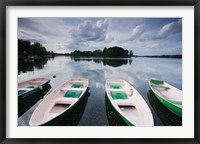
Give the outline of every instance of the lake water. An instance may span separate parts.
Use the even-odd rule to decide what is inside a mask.
[[[71,125],[88,126],[97,126],[120,125],[124,125],[120,118],[116,115],[110,107],[108,102],[106,98],[104,85],[106,79],[111,78],[123,79],[127,81],[137,89],[140,94],[141,94],[151,110],[154,118],[154,123],[156,126],[171,125],[181,125],[181,119],[175,116],[161,105],[158,100],[152,96],[148,82],[151,78],[157,79],[161,79],[182,90],[182,59],[158,58],[142,58],[142,57],[123,59],[80,58],[75,59],[70,57],[64,56],[57,56],[53,58],[47,58],[39,59],[32,61],[28,60],[24,61],[19,61],[18,70],[18,82],[20,82],[34,78],[43,77],[50,78],[51,80],[49,88],[45,97],[56,88],[65,82],[75,77],[83,77],[89,79],[89,90],[87,95],[83,101],[80,107],[78,116],[72,114],[72,118],[76,119],[76,123]],[[33,112],[38,105],[42,100],[42,98],[31,104],[29,104],[30,106],[23,109],[18,119],[18,126],[27,126],[30,118]],[[112,120],[113,116],[115,120],[115,124],[112,124]],[[57,76],[54,79],[53,76]],[[70,125],[70,123],[65,125]]]

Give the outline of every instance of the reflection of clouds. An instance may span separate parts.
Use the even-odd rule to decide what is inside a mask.
[[[96,88],[102,88],[103,90],[104,86],[102,83],[98,82],[96,82]]]
[[[73,58],[72,56],[72,59],[76,62],[77,62],[81,63],[86,64],[86,62],[90,62],[92,61],[99,64],[101,63],[103,66],[109,65],[107,66],[118,67],[119,67],[123,65],[131,64],[132,63],[132,59],[130,58],[120,58],[122,59],[114,58]]]
[[[36,77],[50,77],[54,75],[63,75],[64,78],[75,77],[84,77],[88,78],[97,82],[103,82],[106,80],[104,79],[113,78],[117,78],[124,79],[135,85],[141,81],[145,81],[145,82],[152,78],[157,79],[162,79],[175,84],[181,83],[182,79],[182,63],[180,59],[171,59],[143,58],[133,58],[133,61],[131,65],[123,65],[120,67],[103,66],[103,65],[98,63],[81,61],[77,62],[71,61],[70,58],[62,57],[57,57],[52,61],[53,60],[48,61],[44,68],[40,70],[36,70],[33,72],[28,72],[18,76],[19,80],[19,81]]]
[[[107,66],[103,66],[100,64],[91,62],[87,63],[83,62],[85,61],[80,61],[78,65],[82,65],[76,70],[80,69],[79,72],[80,75],[88,76],[91,79],[98,77],[98,79],[102,78],[104,79],[113,78],[124,79],[128,81],[132,84],[136,86],[140,83],[144,82],[148,84],[148,81],[153,78],[156,79],[160,79],[165,80],[172,83],[181,85],[182,77],[182,63],[180,59],[168,59],[160,58],[162,59],[156,58],[133,58],[133,61],[131,65],[124,65],[120,67],[116,67],[116,68],[106,65]]]
[[[182,60],[180,59],[168,59],[160,58],[162,59],[156,58],[143,58],[141,59],[137,59],[135,63],[136,64],[135,69],[135,74],[140,80],[147,81],[147,82],[151,79],[161,79],[166,81],[170,83],[175,85],[176,87],[181,88],[182,86]],[[139,64],[142,63],[144,64]]]
[[[70,65],[66,64],[70,61],[64,57],[56,57],[55,60],[48,60],[47,64],[46,65],[45,64],[43,69],[35,69],[34,71],[21,74],[22,75],[18,75],[18,82],[20,82],[34,78],[41,77],[49,78],[52,79],[53,75],[54,75],[58,76],[55,78],[60,80],[60,83],[64,81],[63,80],[69,79],[72,75],[74,72],[73,73],[73,69]]]
[[[21,75],[18,75],[19,82],[33,78],[40,77],[44,77],[51,78],[51,83],[52,89],[48,92],[50,92],[65,82],[69,80],[74,77],[84,77],[89,79],[89,91],[90,95],[88,98],[87,104],[79,125],[103,125],[107,124],[107,119],[105,105],[105,89],[104,87],[106,79],[111,78],[123,79],[127,81],[134,86],[137,90],[143,97],[146,102],[150,106],[147,96],[147,93],[150,89],[148,82],[151,78],[162,79],[166,81],[176,87],[182,89],[182,59],[174,59],[152,58],[132,58],[132,63],[130,64],[119,66],[121,67],[104,66],[100,63],[95,63],[92,61],[82,61],[76,62],[72,60],[68,57],[55,57],[54,60],[49,60],[43,69],[36,70],[33,72],[22,73]],[[22,123],[24,126],[23,121],[25,119],[29,119],[33,111],[36,107],[39,102],[27,112],[27,114],[20,118],[18,123]],[[56,74],[56,79],[51,77]]]

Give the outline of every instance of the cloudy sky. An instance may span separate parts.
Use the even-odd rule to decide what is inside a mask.
[[[132,50],[135,55],[149,55],[172,54],[182,54],[182,19],[176,18],[18,18],[18,39],[30,40],[33,44],[33,42],[38,42],[45,46],[48,51],[52,51],[60,53],[66,53],[71,52],[75,50],[79,50],[83,51],[90,50],[103,49],[105,47],[119,46],[129,50]]]

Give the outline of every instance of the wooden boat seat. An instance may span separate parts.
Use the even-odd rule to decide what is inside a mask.
[[[76,84],[74,83],[81,84],[86,84],[86,82],[84,81],[71,81],[68,83],[72,84]]]
[[[38,81],[29,81],[32,82],[38,82],[43,83],[47,81],[42,81],[36,80]]]
[[[125,90],[123,89],[108,89],[108,91],[120,91],[118,92],[122,91],[121,92]]]
[[[85,88],[75,88],[65,87],[67,88],[62,88],[59,90],[63,91],[74,90],[81,91]]]
[[[150,85],[156,88],[166,89],[170,89],[170,87],[162,85]]]
[[[18,90],[24,91],[28,91],[34,89],[32,88],[18,88]]]
[[[57,97],[54,101],[54,103],[58,103],[67,104],[71,104],[75,101],[77,101],[73,98],[67,98],[67,99],[63,97]]]
[[[61,88],[60,91],[66,91],[70,88]]]
[[[132,104],[129,100],[112,100],[119,106],[133,106],[133,102]]]

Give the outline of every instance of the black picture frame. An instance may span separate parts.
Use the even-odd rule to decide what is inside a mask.
[[[105,1],[97,0],[1,0],[0,5],[0,46],[1,44],[0,51],[0,71],[1,69],[0,78],[0,137],[0,142],[3,143],[21,144],[26,143],[49,143],[65,143],[69,144],[82,143],[115,143],[133,144],[138,143],[162,143],[169,144],[167,143],[175,144],[179,143],[190,144],[199,144],[200,142],[199,126],[200,116],[200,107],[199,102],[200,104],[199,93],[199,77],[198,75],[200,71],[199,63],[198,63],[200,59],[199,54],[200,28],[199,30],[200,22],[200,4],[199,0],[122,0],[109,0]],[[94,138],[92,139],[88,138],[84,139],[82,138],[76,139],[72,138],[62,139],[53,138],[53,139],[42,138],[32,139],[22,138],[18,139],[14,138],[6,138],[6,72],[6,13],[6,6],[194,6],[195,12],[195,26],[194,24],[195,32],[195,59],[194,57],[195,63],[194,75],[195,77],[194,88],[195,92],[194,99],[195,107],[194,112],[194,116],[195,121],[194,122],[195,126],[194,133],[194,138],[163,138],[133,138],[123,139],[121,138],[117,139],[111,138],[107,139],[103,138]]]

